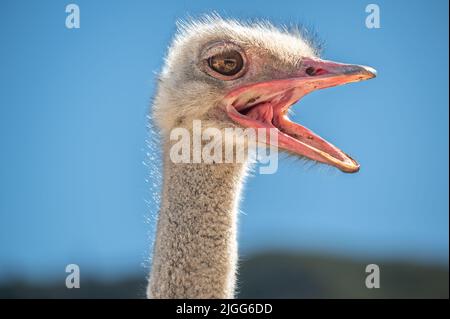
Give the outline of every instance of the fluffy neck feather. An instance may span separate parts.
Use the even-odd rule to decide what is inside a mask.
[[[162,198],[153,257],[152,269],[148,289],[148,297],[153,298],[233,298],[236,277],[237,251],[237,240],[236,236],[237,220],[237,209],[242,181],[246,164],[173,164],[169,157],[169,146],[167,142],[164,148],[164,172]]]

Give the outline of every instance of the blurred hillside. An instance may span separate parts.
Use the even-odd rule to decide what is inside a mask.
[[[361,261],[325,256],[308,256],[272,253],[255,256],[242,263],[240,273],[241,277],[240,298],[449,298],[449,278],[448,267],[440,266],[423,265],[399,262],[389,262],[377,263],[380,268],[380,289],[367,289],[365,285],[365,267],[374,261]]]
[[[448,267],[398,262],[388,262],[378,263],[381,274],[381,287],[377,289],[366,289],[365,284],[365,268],[369,261],[354,260],[327,256],[298,255],[285,253],[266,253],[244,258],[241,261],[239,276],[239,298],[449,298],[449,276]],[[64,282],[41,284],[16,280],[5,283],[0,286],[0,298],[145,298],[145,274],[141,276],[130,277],[115,282],[90,280],[82,276],[80,289],[66,289]]]

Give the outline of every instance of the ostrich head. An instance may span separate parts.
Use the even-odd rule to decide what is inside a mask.
[[[275,128],[278,136],[278,146],[289,153],[334,166],[345,172],[355,172],[359,170],[359,164],[349,156],[333,145],[302,125],[290,121],[287,114],[290,107],[307,94],[315,90],[373,78],[376,74],[375,70],[368,67],[321,60],[313,46],[299,34],[278,29],[266,23],[244,24],[231,20],[226,20],[216,17],[209,17],[197,22],[192,22],[182,25],[169,50],[165,65],[159,79],[159,85],[153,108],[153,117],[164,135],[168,136],[171,129],[178,127],[190,127],[193,120],[202,120],[202,125],[222,129],[228,127]]]

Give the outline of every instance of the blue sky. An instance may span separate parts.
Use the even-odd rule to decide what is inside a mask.
[[[163,56],[174,32],[176,19],[216,11],[224,16],[242,19],[265,18],[280,24],[300,23],[315,30],[325,45],[323,57],[343,62],[369,65],[377,69],[379,76],[374,80],[312,93],[296,106],[294,118],[333,142],[358,160],[363,167],[357,175],[346,175],[332,169],[309,168],[289,159],[282,161],[276,175],[256,175],[248,180],[241,209],[239,242],[242,256],[268,249],[283,249],[369,258],[373,262],[394,258],[448,264],[449,157],[448,140],[448,1],[376,1],[381,11],[381,29],[367,29],[364,24],[367,1],[258,1],[258,6],[252,1],[166,1],[156,4],[146,1],[74,1],[81,9],[81,29],[65,29],[65,1],[2,1],[0,13],[0,146],[0,277],[11,275],[42,278],[64,272],[65,264],[76,263],[98,276],[141,271],[149,252],[152,224],[156,210],[151,194],[153,180],[146,165],[146,116],[154,88],[154,75],[160,70]]]

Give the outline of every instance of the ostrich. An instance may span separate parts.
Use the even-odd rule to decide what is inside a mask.
[[[151,114],[161,136],[163,153],[163,180],[161,201],[147,294],[148,298],[234,298],[238,256],[236,234],[237,212],[241,189],[248,167],[247,163],[174,163],[170,157],[170,149],[176,142],[169,137],[173,128],[184,127],[192,133],[193,120],[201,120],[202,127],[213,127],[223,130],[230,127],[251,128],[276,128],[279,148],[291,154],[336,167],[344,172],[353,173],[359,171],[359,164],[348,155],[307,128],[289,120],[286,114],[289,108],[306,94],[316,90],[372,78],[376,75],[375,70],[369,67],[332,62],[320,59],[312,44],[299,33],[277,28],[268,23],[244,23],[215,16],[181,24],[168,52],[159,80]]]

